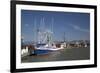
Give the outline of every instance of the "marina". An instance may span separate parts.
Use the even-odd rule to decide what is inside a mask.
[[[38,17],[38,12],[39,14],[43,13],[44,14],[46,13],[48,17],[48,20],[47,17],[44,15],[40,15],[39,18],[30,16],[28,17],[31,17],[31,21],[29,20],[31,23],[30,25],[26,24],[25,26],[24,24],[22,30],[23,34],[21,36],[21,61],[22,63],[29,62],[38,62],[53,61],[76,60],[85,60],[90,59],[90,38],[89,31],[86,29],[82,29],[78,26],[77,25],[69,24],[66,25],[67,21],[63,20],[67,17],[64,16],[67,14],[63,13],[60,13],[52,12],[49,14],[47,14],[51,12],[34,11],[29,11],[30,12],[35,16],[36,13]],[[64,17],[61,18],[63,19],[57,18],[59,15],[60,14]],[[80,16],[85,14],[80,14],[76,13],[75,15]],[[72,13],[68,13],[69,15],[66,16],[69,16],[71,14],[74,14]],[[85,15],[88,19],[88,15],[89,14]],[[87,26],[86,24],[86,28],[90,28]],[[73,21],[73,16],[71,18]],[[83,20],[81,23],[83,24]],[[25,18],[24,15],[23,17]],[[24,13],[26,14],[28,13]],[[50,16],[51,15],[53,16]]]

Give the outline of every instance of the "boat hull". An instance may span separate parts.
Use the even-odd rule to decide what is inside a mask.
[[[42,55],[47,54],[51,52],[50,50],[43,50],[37,49],[33,51],[32,50],[32,54],[37,55]]]

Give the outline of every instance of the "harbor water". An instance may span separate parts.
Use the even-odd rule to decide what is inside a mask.
[[[86,47],[88,48],[67,48],[60,50],[54,51],[47,54],[41,55],[29,55],[21,58],[21,62],[23,63],[36,62],[43,62],[56,61],[65,61],[78,60],[86,60],[90,59],[90,47]]]

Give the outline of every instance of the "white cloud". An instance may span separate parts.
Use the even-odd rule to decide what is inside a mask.
[[[84,32],[89,32],[89,30],[87,29],[82,28],[76,25],[70,24],[70,25],[73,29],[78,30]]]
[[[26,27],[30,26],[28,25],[30,24],[25,24]]]

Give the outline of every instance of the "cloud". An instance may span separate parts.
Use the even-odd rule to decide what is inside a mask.
[[[25,24],[25,27],[28,27],[29,25],[30,24]]]
[[[84,29],[76,25],[70,24],[70,25],[73,29],[78,30],[84,32],[89,32],[89,30],[88,29]]]

